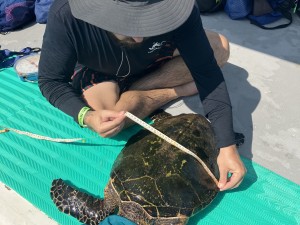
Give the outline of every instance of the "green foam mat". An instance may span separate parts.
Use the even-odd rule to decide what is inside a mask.
[[[81,128],[70,118],[49,104],[40,93],[37,84],[21,82],[12,69],[0,70],[0,80],[1,84],[0,91],[0,126],[13,128],[55,138],[86,138],[86,142],[67,143],[56,143],[34,139],[11,132],[0,134],[0,181],[13,189],[26,199],[60,224],[65,225],[75,225],[82,224],[73,218],[58,211],[50,199],[49,190],[53,179],[60,178],[70,181],[75,185],[99,197],[103,197],[103,190],[109,178],[110,169],[115,159],[131,135],[138,131],[138,127],[133,127],[123,132],[113,139],[105,139],[86,129]],[[241,186],[235,190],[220,193],[210,206],[189,220],[188,225],[204,224],[237,225],[245,224],[254,225],[293,225],[300,224],[300,186],[262,167],[247,159],[243,159],[248,172]]]

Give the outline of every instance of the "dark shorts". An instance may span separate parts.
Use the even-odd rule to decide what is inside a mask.
[[[118,77],[114,75],[106,75],[82,65],[77,65],[75,69],[74,73],[71,78],[72,80],[71,84],[78,92],[82,93],[91,87],[92,87],[100,83],[107,81],[113,81],[117,83],[118,83],[120,89],[120,93],[122,93],[128,90],[131,85],[137,80],[143,77],[162,66],[165,63],[171,59],[169,58],[164,60],[163,60],[158,63],[156,63],[142,73],[133,75],[130,75],[126,77]]]

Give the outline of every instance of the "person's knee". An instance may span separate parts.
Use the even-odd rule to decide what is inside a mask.
[[[228,60],[230,56],[230,45],[228,39],[224,36],[220,34],[219,33],[220,41],[221,47],[220,45],[221,56],[219,62],[218,61],[219,66],[223,66]]]
[[[207,30],[205,31],[208,38],[210,44],[214,52],[214,55],[216,59],[219,66],[222,66],[228,61],[230,53],[229,41],[228,40],[226,37],[216,32],[215,32]]]

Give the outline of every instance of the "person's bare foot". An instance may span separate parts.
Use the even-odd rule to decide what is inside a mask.
[[[194,95],[198,93],[197,86],[196,88],[195,82],[190,82],[179,86],[177,86],[174,88],[176,93],[178,96],[179,97],[190,96]]]

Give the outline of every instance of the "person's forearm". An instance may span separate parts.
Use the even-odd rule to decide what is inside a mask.
[[[74,118],[75,121],[78,122],[78,114],[81,109],[82,108],[87,105],[82,99],[73,89],[68,83],[65,83],[47,79],[40,77],[39,80],[39,87],[43,95],[52,105],[61,110],[65,113]]]
[[[175,36],[176,43],[179,51],[190,71],[197,86],[204,110],[206,115],[211,122],[216,136],[217,146],[219,148],[228,146],[234,144],[234,134],[233,132],[231,104],[223,75],[214,57],[213,51],[209,43],[202,25],[199,12],[195,9],[186,23],[176,31]]]
[[[62,6],[55,4],[49,12],[47,24],[43,40],[42,49],[39,64],[39,87],[42,93],[50,103],[72,117],[77,121],[78,113],[82,107],[86,105],[70,84],[69,85],[70,78],[74,71],[74,68],[78,59],[77,58],[76,50],[73,44],[68,28],[72,20],[64,13],[58,13],[58,11]]]
[[[210,120],[214,130],[216,137],[217,148],[226,147],[235,144],[234,132],[233,131],[232,108],[228,94],[225,82],[224,80],[218,87],[214,90],[202,101],[204,110],[208,119]]]

